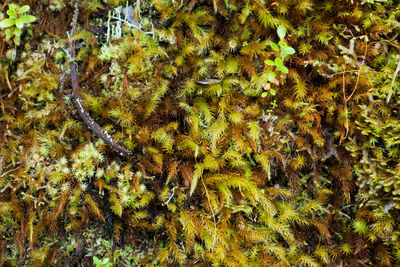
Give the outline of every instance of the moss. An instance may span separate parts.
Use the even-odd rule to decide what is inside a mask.
[[[391,265],[400,260],[398,242],[398,140],[398,39],[397,5],[390,1],[325,1],[323,5],[318,1],[171,1],[156,0],[130,2],[134,25],[123,17],[109,19],[121,1],[81,1],[75,38],[76,56],[69,49],[66,32],[59,32],[69,26],[75,10],[68,1],[38,2],[31,10],[41,24],[32,26],[32,36],[22,36],[25,45],[15,49],[0,38],[0,67],[4,75],[0,75],[0,259],[4,265],[92,264],[92,256],[109,259],[116,265],[189,265],[193,264],[261,266],[317,266],[341,264]],[[279,24],[287,29],[287,35],[281,38],[297,52],[284,60],[289,73],[276,73],[273,85],[276,95],[269,94],[261,97],[272,68],[263,62],[281,56],[270,44],[279,42],[277,31]],[[116,143],[103,142],[87,124],[92,121]],[[70,77],[64,74],[77,66],[77,92],[73,91]],[[81,95],[80,105],[74,105],[68,96],[74,93]],[[133,152],[121,156],[116,148],[121,147]],[[82,106],[88,119],[84,121],[78,114]]]

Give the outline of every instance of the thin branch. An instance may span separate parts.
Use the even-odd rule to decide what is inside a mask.
[[[359,82],[361,71],[362,68],[365,63],[367,53],[368,49],[368,45],[366,40],[365,42],[365,51],[363,57],[363,64],[361,64],[359,69],[358,71],[356,83],[354,88],[352,92],[348,98],[347,97],[346,101],[349,101],[357,89],[358,84]]]
[[[70,66],[70,73],[72,84],[73,93],[70,97],[72,98],[78,113],[84,122],[89,128],[91,130],[107,144],[117,151],[122,155],[132,155],[132,151],[131,151],[120,145],[112,138],[112,136],[102,129],[100,125],[94,121],[84,106],[81,98],[76,92],[79,87],[77,76],[77,64],[73,61],[76,52],[75,41],[71,39],[70,44],[69,53],[71,57]],[[71,38],[75,35],[76,31],[79,11],[79,4],[80,0],[76,0],[75,5],[75,10],[73,19],[72,24]]]
[[[343,76],[342,80],[343,80],[342,86],[343,94],[344,105],[345,117],[345,127],[346,131],[345,135],[341,138],[340,142],[341,144],[342,140],[346,139],[348,135],[349,129],[348,113],[347,108],[347,101],[348,103],[346,96],[346,91],[345,76],[346,64],[343,64],[343,68],[344,72],[343,71]]]
[[[17,170],[22,167],[22,166],[23,165],[19,166],[13,169],[7,171],[3,173],[0,177],[1,178],[5,177],[6,176],[12,172]]]
[[[85,123],[89,128],[91,130],[107,144],[117,151],[122,155],[132,155],[132,151],[129,150],[124,147],[123,147],[116,142],[110,134],[102,129],[100,125],[96,122],[94,120],[83,105],[82,101],[79,95],[77,94],[71,96],[74,102],[77,109],[78,113]]]

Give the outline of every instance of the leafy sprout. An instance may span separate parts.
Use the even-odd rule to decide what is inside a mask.
[[[280,57],[276,57],[274,60],[268,59],[263,62],[268,66],[275,66],[275,70],[270,72],[265,75],[268,81],[264,86],[264,91],[261,96],[266,98],[269,94],[273,96],[276,95],[276,90],[272,89],[270,83],[274,83],[279,86],[279,82],[276,78],[276,72],[274,71],[279,71],[283,73],[288,74],[289,70],[284,64],[284,60],[289,56],[295,53],[295,49],[289,46],[284,39],[286,35],[286,28],[280,24],[277,29],[277,33],[280,39],[281,40],[277,43],[271,41],[270,44],[271,48],[276,52],[280,52]]]
[[[25,5],[21,7],[16,4],[10,4],[7,13],[9,17],[0,21],[0,28],[7,28],[5,32],[6,38],[7,41],[14,37],[14,42],[16,45],[20,45],[20,38],[24,24],[28,24],[32,23],[36,21],[36,17],[29,15],[22,15],[31,9],[29,5]]]

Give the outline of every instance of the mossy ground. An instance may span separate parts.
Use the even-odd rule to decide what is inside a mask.
[[[24,28],[20,46],[5,40],[4,30],[0,31],[0,262],[5,266],[91,266],[94,257],[108,258],[117,266],[212,266],[387,266],[400,264],[399,197],[400,176],[399,117],[400,101],[398,75],[400,63],[399,49],[400,7],[396,1],[240,0],[204,0],[102,1],[80,0],[75,36],[71,36],[75,6],[70,0],[34,0],[17,3],[30,5],[30,12],[38,21]],[[277,95],[260,96],[267,90],[268,74],[275,69],[263,61],[280,57],[270,42],[278,42],[277,28],[281,25],[288,31],[283,40],[297,52],[284,60],[288,73],[278,72],[272,86]],[[80,94],[84,108],[94,121],[121,146],[131,151],[133,155],[122,155],[88,128],[70,97],[72,93]],[[77,91],[73,93],[70,71],[72,64],[77,68]],[[6,0],[0,7],[4,18],[10,0]],[[71,55],[71,42],[75,43],[75,56]]]

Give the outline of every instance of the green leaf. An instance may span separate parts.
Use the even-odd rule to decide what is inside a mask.
[[[36,21],[36,17],[31,15],[26,15],[22,16],[18,19],[20,20],[24,23],[31,23],[35,21]]]
[[[109,258],[105,258],[103,261],[103,264],[107,264],[109,262]]]
[[[279,48],[277,44],[273,42],[271,42],[270,45],[274,51],[279,51]]]
[[[18,47],[20,44],[20,36],[14,36],[14,42]]]
[[[295,49],[291,47],[286,47],[285,50],[288,55],[296,54],[295,53]]]
[[[283,66],[283,60],[280,58],[275,58],[275,65],[279,67],[279,66]]]
[[[19,18],[15,20],[15,24],[18,28],[22,29],[23,27],[24,22],[20,19],[22,18]]]
[[[262,97],[264,98],[268,96],[268,92],[263,92],[261,96]]]
[[[270,66],[274,66],[275,64],[275,62],[271,60],[268,59],[264,61],[265,64]]]
[[[282,58],[283,58],[287,56],[295,53],[295,50],[291,47],[285,47],[283,48],[282,49],[282,50],[280,54],[281,54]]]
[[[103,263],[99,260],[101,259],[98,259],[95,255],[93,258],[93,262],[98,266],[99,266]]]
[[[268,75],[268,81],[270,82],[274,82],[275,80],[275,75],[276,77],[275,72],[270,72]]]
[[[13,32],[14,35],[17,36],[21,36],[22,32],[22,30],[18,28],[15,28]]]
[[[288,73],[288,68],[282,65],[280,66],[278,66],[277,69],[282,72],[286,74]]]
[[[10,10],[12,10],[16,11],[17,8],[19,8],[19,6],[15,4],[10,4],[9,7]]]
[[[271,95],[275,96],[276,95],[276,91],[274,89],[270,89],[269,91]]]
[[[11,9],[9,9],[8,8],[7,13],[11,18],[15,18],[16,17],[16,13],[15,10]]]
[[[278,43],[281,48],[287,47],[288,46],[286,42],[284,41],[279,41]]]
[[[13,26],[15,23],[14,19],[10,18],[6,19],[5,19],[0,22],[0,28],[5,28]]]
[[[17,13],[20,14],[22,14],[28,11],[29,9],[30,11],[30,6],[29,5],[26,5],[22,6],[22,7],[18,9]]]
[[[280,25],[277,30],[278,35],[281,40],[284,39],[284,38],[286,34],[286,30],[284,26]]]
[[[80,39],[88,40],[91,36],[92,38],[92,33],[90,31],[86,31],[85,30],[78,32],[78,33],[71,37],[71,41],[77,40]]]
[[[8,39],[12,37],[13,35],[13,29],[12,28],[8,28],[5,32],[5,34],[7,38]]]

